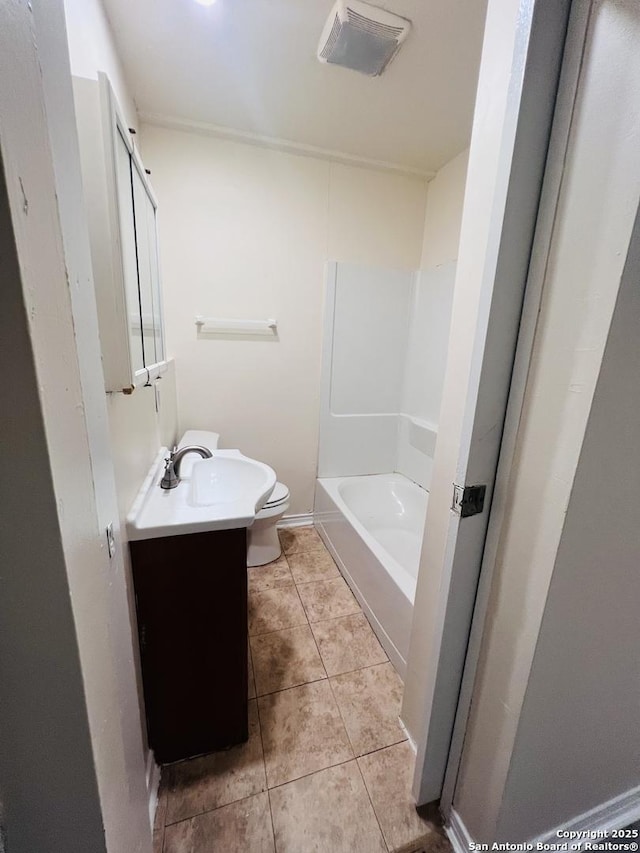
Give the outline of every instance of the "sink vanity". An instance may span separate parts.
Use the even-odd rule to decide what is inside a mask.
[[[149,741],[158,762],[163,764],[233,746],[247,739],[247,529],[277,483],[271,468],[244,456],[238,451],[216,451],[210,460],[191,455],[183,459],[181,480],[174,489],[160,488],[168,449],[162,448],[127,518],[134,582]]]
[[[275,474],[269,467],[246,457],[236,450],[218,450],[216,433],[189,431],[180,444],[198,447],[195,454],[183,448],[163,469],[169,451],[163,447],[138,494],[127,520],[136,602],[149,742],[159,763],[166,763],[234,745],[247,737],[247,533],[277,484]],[[132,130],[127,126],[108,78],[100,72],[97,80],[74,77],[74,94],[92,258],[106,392],[131,394],[160,380],[167,367],[158,254],[157,203]],[[272,526],[288,505],[282,495],[278,507],[271,506]]]

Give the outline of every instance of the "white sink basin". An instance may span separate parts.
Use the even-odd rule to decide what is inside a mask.
[[[238,451],[216,451],[213,457],[195,463],[192,470],[190,496],[189,502],[196,507],[234,504],[247,500],[256,507],[256,511],[261,508],[275,487],[276,479],[275,473],[269,466],[244,456]]]
[[[237,450],[215,450],[213,458],[195,462],[190,476],[182,477],[178,486],[170,490],[162,490],[159,485],[164,469],[164,461],[169,452],[166,448],[162,448],[141,488],[127,517],[127,531],[130,540],[137,540],[245,527],[250,527],[275,486],[276,474],[269,466],[244,456]]]

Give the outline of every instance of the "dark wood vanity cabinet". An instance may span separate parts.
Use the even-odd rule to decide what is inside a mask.
[[[247,611],[246,528],[130,542],[149,742],[157,761],[162,764],[226,748],[248,739],[247,696]]]

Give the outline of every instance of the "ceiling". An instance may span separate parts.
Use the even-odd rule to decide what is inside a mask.
[[[397,165],[405,169],[432,173],[468,145],[470,133],[484,22],[486,0],[384,0],[377,4],[411,19],[415,26],[396,58],[380,78],[371,78],[339,67],[322,64],[316,58],[317,42],[334,0],[219,0],[209,8],[190,0],[104,0],[137,107],[144,118],[152,116],[213,125]]]

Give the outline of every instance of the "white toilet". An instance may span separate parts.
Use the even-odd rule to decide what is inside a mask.
[[[251,567],[264,565],[278,559],[281,554],[281,546],[277,531],[277,524],[289,508],[289,490],[286,485],[277,482],[269,498],[262,509],[257,514],[253,525],[248,529],[248,542],[247,565]]]
[[[289,508],[289,488],[278,481],[263,508],[257,514],[253,525],[248,529],[248,542],[247,563],[248,567],[262,566],[277,559],[281,556],[281,546],[277,531],[277,524]],[[219,433],[199,430],[187,430],[178,443],[178,448],[187,445],[202,445],[214,452],[218,448]],[[189,454],[184,457],[181,468],[181,476],[186,477],[190,475],[193,464],[200,460],[196,454]]]

